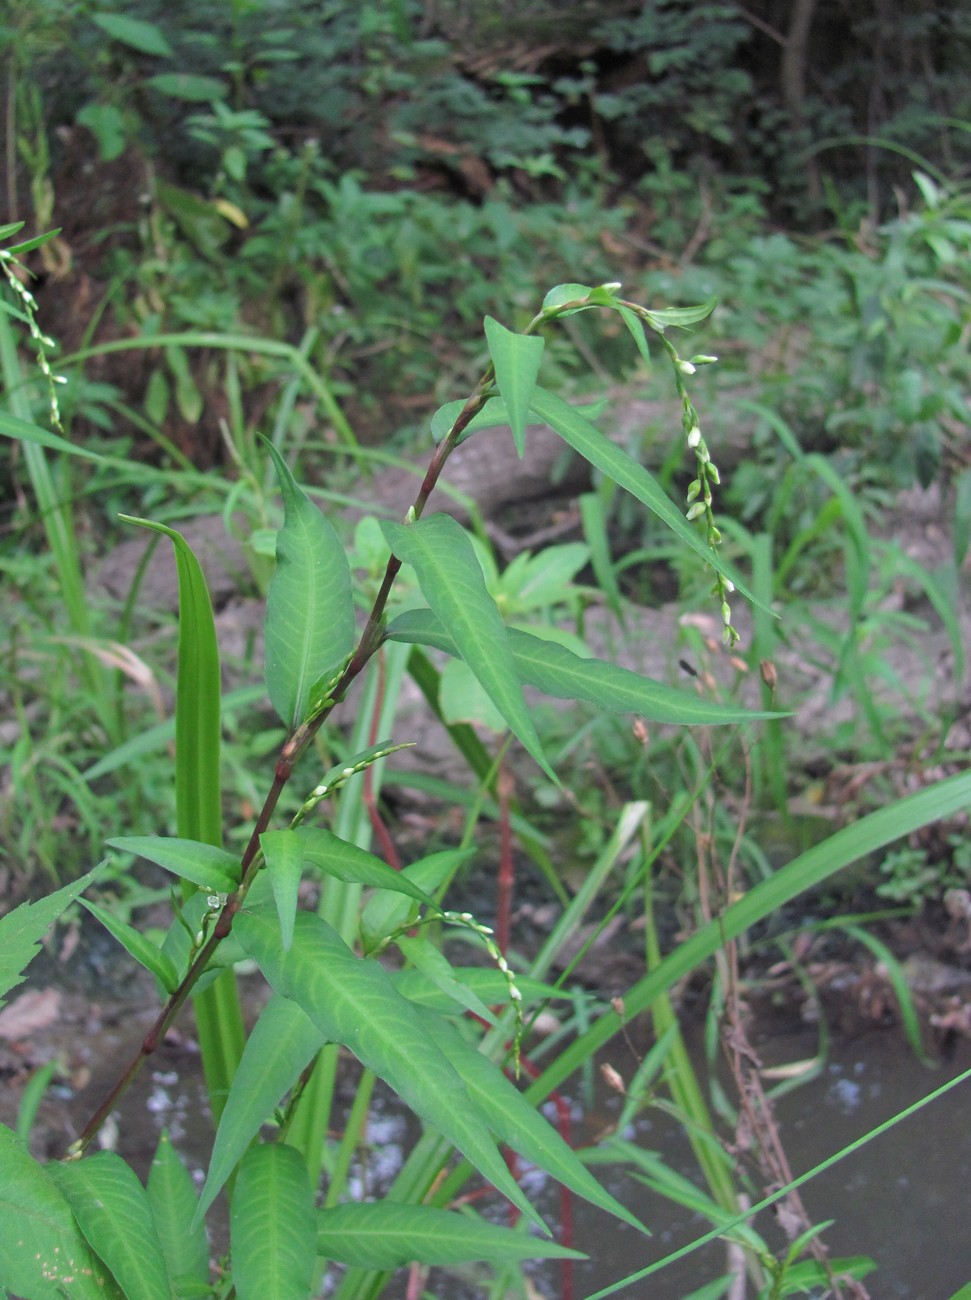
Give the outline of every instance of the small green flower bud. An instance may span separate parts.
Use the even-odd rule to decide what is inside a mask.
[[[691,449],[697,448],[701,442],[701,432],[698,425],[694,423],[687,433],[687,446]]]
[[[731,610],[727,601],[723,601],[721,607],[721,613],[723,622],[726,627],[729,627],[731,623]]]
[[[696,479],[689,485],[686,496],[686,498],[688,505],[697,498],[700,492],[701,488],[700,480]]]
[[[717,356],[704,354],[697,354],[691,358],[691,363],[696,366],[715,363],[719,360]]]
[[[687,510],[686,517],[688,521],[694,520],[705,513],[706,507],[703,501],[697,501]]]
[[[709,461],[708,464],[708,475],[712,481],[717,485],[720,485],[720,475],[714,463]]]
[[[696,366],[689,361],[678,359],[677,365],[680,372],[687,375],[693,375],[696,371]]]

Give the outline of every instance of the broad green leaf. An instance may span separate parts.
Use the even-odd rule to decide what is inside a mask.
[[[84,1159],[49,1167],[56,1183],[67,1200],[86,1239],[110,1270],[128,1300],[157,1300],[170,1294],[170,1279],[147,1193],[128,1164],[114,1152],[104,1151]]]
[[[460,1006],[489,1023],[495,1024],[495,1016],[473,990],[462,982],[445,956],[435,945],[424,938],[412,938],[401,934],[395,942],[413,966],[427,976],[435,986]]]
[[[303,870],[303,839],[293,830],[265,831],[259,839],[264,856],[280,923],[282,945],[285,950],[290,947],[298,901],[299,887]]]
[[[25,1300],[62,1300],[67,1295],[83,1300],[123,1300],[122,1295],[102,1263],[90,1249],[79,1228],[70,1207],[50,1175],[51,1166],[41,1166],[30,1154],[25,1143],[6,1127],[0,1125],[0,1287]]]
[[[468,536],[452,517],[438,514],[406,526],[382,521],[382,528],[396,556],[414,567],[424,596],[445,627],[449,628],[462,659],[467,663],[515,735],[550,779],[560,784],[548,761],[524,700],[504,622],[485,585],[484,578]]]
[[[166,73],[148,77],[144,84],[161,93],[183,101],[205,103],[226,98],[227,89],[225,84],[216,78],[204,75],[183,73]]]
[[[435,1043],[457,1071],[474,1102],[497,1138],[586,1200],[641,1231],[647,1231],[636,1217],[600,1185],[569,1145],[496,1065],[469,1043],[452,1024],[431,1012],[418,1008],[418,1015],[431,1041]]]
[[[238,1300],[307,1300],[311,1292],[316,1254],[316,1221],[313,1192],[306,1163],[295,1148],[273,1142],[252,1147],[242,1161],[232,1200],[230,1224],[233,1282]]]
[[[209,1277],[209,1247],[204,1227],[193,1225],[199,1200],[192,1179],[172,1145],[167,1132],[163,1129],[150,1170],[147,1185],[148,1199],[170,1278],[177,1293],[181,1290],[181,1283],[207,1284]]]
[[[317,1211],[317,1250],[322,1256],[357,1267],[392,1270],[412,1262],[443,1266],[472,1261],[485,1261],[496,1264],[534,1258],[586,1258],[578,1251],[486,1222],[472,1213],[459,1214],[427,1206],[402,1204],[387,1200],[363,1204],[345,1204]]]
[[[100,12],[92,15],[92,19],[110,38],[143,54],[160,57],[174,57],[174,51],[163,33],[156,25],[143,20],[112,12]]]
[[[510,425],[510,416],[505,402],[499,398],[490,398],[485,403],[481,410],[473,417],[463,431],[458,445],[474,432],[480,429],[506,426]],[[436,443],[441,441],[449,432],[467,404],[465,400],[457,400],[446,404],[439,408],[432,417],[431,432]]]
[[[185,538],[174,529],[145,519],[121,515],[122,520],[161,534],[172,540],[176,557],[179,598],[179,631],[176,703],[176,753],[175,788],[179,835],[217,845],[221,844],[220,745],[220,717],[221,683],[219,656],[211,601],[202,568]]]
[[[248,1039],[219,1123],[206,1180],[201,1196],[194,1224],[205,1214],[260,1129],[324,1043],[325,1037],[297,1004],[275,993],[263,1009]]]
[[[397,891],[378,889],[369,899],[361,915],[360,929],[365,951],[370,951],[389,935],[417,916],[416,902]],[[398,874],[427,891],[435,890],[445,881],[451,879],[458,867],[474,855],[474,849],[464,850],[446,850],[428,856],[404,868]]]
[[[67,906],[94,881],[97,869],[34,903],[22,903],[0,919],[0,1006],[4,1005],[5,995],[23,981],[23,971],[38,953],[41,940],[50,926]]]
[[[104,459],[98,453],[92,452],[42,428],[5,412],[0,411],[0,434],[13,439],[34,443],[64,454],[73,455],[96,461]]]
[[[266,619],[266,674],[268,690],[274,709],[291,731],[305,719],[311,686],[352,651],[355,629],[350,568],[335,529],[294,480],[281,456],[271,444],[267,444],[275,465],[284,501],[285,522],[277,537],[277,568],[270,585]]]
[[[556,395],[537,386],[533,393],[532,410],[582,456],[645,505],[685,543],[715,569],[734,583],[735,587],[754,604],[759,604],[734,572],[688,522],[650,473],[619,446],[604,435],[571,405]]]
[[[303,912],[297,916],[293,945],[288,953],[282,953],[273,914],[245,909],[237,916],[234,928],[245,949],[255,959],[274,990],[298,1003],[328,1040],[346,1045],[365,1065],[390,1085],[413,1111],[455,1145],[488,1180],[530,1218],[544,1226],[507,1169],[479,1113],[447,1058],[432,1044],[413,1004],[398,993],[389,975],[377,962],[355,957],[332,928],[318,916]]]
[[[525,447],[525,430],[531,399],[541,364],[545,345],[542,337],[514,333],[488,315],[484,322],[484,328],[500,394],[505,402],[518,456],[523,458]]]
[[[436,902],[408,876],[390,867],[378,857],[323,828],[300,828],[295,833],[301,841],[304,862],[345,882],[394,891],[408,896],[435,911],[441,910]]]
[[[240,864],[236,856],[216,846],[178,837],[146,836],[114,837],[106,842],[109,847],[143,857],[204,890],[221,893],[231,893],[236,889],[239,879]]]
[[[737,723],[790,715],[766,711],[751,711],[738,706],[707,700],[689,690],[673,687],[596,658],[582,657],[560,644],[517,629],[508,629],[508,641],[520,680],[556,698],[587,701],[609,712],[635,712],[648,720],[679,725],[707,725]],[[390,623],[386,634],[388,639],[425,645],[454,655],[458,653],[455,642],[432,611],[420,609],[403,612]]]
[[[85,899],[78,900],[129,953],[137,962],[157,979],[168,994],[174,992],[179,982],[179,975],[171,958],[150,939],[132,926]]]

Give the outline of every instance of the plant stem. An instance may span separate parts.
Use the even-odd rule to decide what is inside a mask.
[[[77,1141],[69,1148],[68,1159],[80,1158],[139,1073],[142,1065],[157,1049],[230,929],[262,864],[260,837],[268,827],[281,795],[299,759],[352,684],[382,643],[384,611],[402,562],[392,555],[357,647],[328,704],[312,718],[298,726],[283,745],[275,769],[274,778],[241,859],[240,886],[224,903],[212,932],[200,948],[179,985],[166,1002],[138,1050],[88,1122]],[[419,518],[450,455],[470,421],[483,406],[494,382],[493,366],[488,367],[448,434],[436,448],[408,518]]]

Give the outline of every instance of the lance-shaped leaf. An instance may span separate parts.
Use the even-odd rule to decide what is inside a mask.
[[[413,938],[401,934],[395,942],[405,956],[413,963],[414,967],[427,976],[435,986],[458,1004],[491,1025],[496,1023],[495,1016],[470,987],[462,982],[445,956],[434,944],[423,938]]]
[[[452,1024],[427,1009],[415,1008],[429,1037],[447,1057],[460,1076],[474,1102],[497,1138],[589,1202],[642,1231],[647,1231],[636,1217],[598,1183],[573,1150],[505,1075],[497,1071],[493,1063],[466,1040]]]
[[[385,1080],[424,1121],[439,1131],[469,1159],[482,1175],[541,1227],[545,1226],[513,1180],[479,1112],[448,1059],[430,1040],[414,1006],[397,992],[389,975],[376,961],[356,958],[332,928],[318,916],[306,912],[298,914],[291,950],[282,953],[272,912],[243,910],[237,917],[234,928],[244,948],[255,959],[274,990],[298,1003],[328,1040],[344,1044],[373,1072]]]
[[[206,1287],[209,1279],[209,1248],[204,1226],[194,1224],[198,1200],[193,1180],[172,1145],[167,1132],[163,1129],[150,1170],[147,1185],[148,1197],[161,1246],[176,1293],[185,1293],[186,1285]]]
[[[423,593],[433,611],[450,631],[459,652],[517,738],[551,780],[559,783],[543,752],[542,746],[525,702],[505,626],[494,600],[488,591],[470,539],[457,522],[449,516],[437,514],[408,526],[382,521],[381,527],[398,558],[414,567]]]
[[[52,1178],[53,1165],[42,1166],[30,1155],[25,1143],[10,1130],[0,1124],[0,1288],[12,1294],[38,1300],[61,1300],[66,1294],[81,1300],[121,1300],[122,1294],[97,1255],[91,1251],[66,1200]]]
[[[284,525],[276,537],[277,567],[269,588],[265,631],[267,689],[275,711],[291,730],[304,720],[312,685],[351,652],[355,632],[350,567],[335,529],[294,480],[280,454],[267,443],[275,464],[284,501]]]
[[[52,1176],[68,1202],[86,1239],[110,1270],[126,1297],[161,1297],[170,1295],[170,1282],[167,1266],[147,1193],[128,1164],[114,1152],[105,1151],[85,1159],[50,1167]]]
[[[168,994],[174,992],[178,985],[179,975],[174,963],[168,953],[161,950],[152,940],[129,924],[87,900],[78,900],[129,953],[133,958],[156,978]]]
[[[251,1148],[242,1162],[232,1201],[230,1227],[234,1287],[239,1300],[306,1300],[311,1293],[316,1253],[316,1222],[310,1178],[305,1160],[294,1148],[273,1142]]]
[[[370,897],[361,915],[360,929],[365,951],[373,949],[384,939],[417,915],[417,907],[414,900],[402,895],[399,890],[391,891],[379,889]],[[427,890],[436,889],[453,876],[458,867],[474,855],[474,849],[460,850],[453,849],[438,852],[409,865],[396,874]]]
[[[715,725],[789,716],[783,713],[756,711],[703,698],[693,692],[668,685],[594,657],[581,657],[566,647],[517,629],[508,629],[508,638],[519,679],[556,698],[583,700],[609,712],[633,712],[653,721],[680,725]],[[420,644],[455,655],[459,649],[440,621],[430,609],[404,611],[387,628],[388,639]]]
[[[107,841],[109,847],[141,856],[205,890],[222,893],[232,893],[239,883],[240,863],[235,855],[213,845],[176,837],[127,836],[113,838]]]
[[[23,981],[23,970],[38,953],[40,942],[47,930],[62,912],[95,878],[96,872],[91,872],[37,902],[21,904],[0,919],[0,1006],[4,1005],[4,995]]]
[[[499,391],[505,402],[518,456],[522,458],[525,448],[525,429],[532,396],[544,352],[544,341],[542,337],[514,333],[488,315],[483,323]]]
[[[125,520],[167,536],[174,545],[178,578],[179,606],[178,676],[176,698],[176,757],[175,780],[178,830],[181,835],[216,844],[221,844],[220,743],[221,682],[218,649],[211,599],[200,564],[183,536],[167,526],[129,516],[121,516]]]
[[[300,828],[294,834],[300,839],[304,862],[345,882],[394,891],[408,896],[437,912],[441,910],[435,900],[416,884],[414,879],[390,867],[378,857],[323,828]]]
[[[218,1128],[205,1184],[202,1191],[193,1226],[199,1223],[262,1126],[325,1042],[325,1037],[297,1003],[275,993],[266,1004],[247,1041]]]
[[[460,436],[458,445],[474,432],[484,428],[492,428],[510,425],[510,416],[506,404],[501,398],[490,398],[469,422]],[[468,403],[464,400],[457,400],[444,405],[435,412],[431,421],[431,432],[436,442],[440,442],[450,431]]]
[[[259,840],[264,856],[280,923],[282,945],[286,950],[290,947],[298,902],[299,887],[304,864],[302,840],[295,830],[264,831]]]
[[[352,1266],[391,1270],[412,1262],[444,1266],[475,1260],[499,1264],[514,1260],[537,1258],[586,1258],[580,1252],[487,1222],[472,1214],[459,1214],[431,1207],[385,1201],[363,1204],[345,1204],[317,1211],[317,1250],[323,1256]]]
[[[538,387],[533,393],[532,410],[584,458],[644,504],[686,544],[717,571],[734,583],[735,587],[753,603],[761,606],[731,568],[696,532],[649,472],[618,445],[605,436],[575,408],[556,395]]]

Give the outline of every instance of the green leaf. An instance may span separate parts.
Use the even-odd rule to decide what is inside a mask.
[[[525,449],[525,429],[531,401],[544,351],[543,337],[517,334],[509,330],[492,317],[486,316],[484,323],[485,332],[499,390],[505,402],[518,456],[522,459]]]
[[[480,429],[510,425],[510,416],[505,402],[499,398],[490,398],[476,415],[471,419],[460,437],[458,445],[474,432]],[[431,431],[435,441],[440,442],[449,432],[468,403],[464,400],[458,400],[446,404],[439,408],[432,417]]]
[[[71,1207],[84,1236],[110,1270],[128,1300],[157,1300],[170,1294],[170,1282],[164,1255],[147,1194],[134,1172],[115,1152],[105,1151],[81,1160],[49,1166],[52,1176]]]
[[[426,1009],[415,1009],[431,1041],[436,1044],[458,1073],[474,1103],[497,1138],[581,1197],[641,1231],[647,1231],[635,1216],[601,1186],[558,1132],[534,1107],[497,1066],[467,1041],[452,1024]]]
[[[401,934],[396,940],[396,944],[414,967],[426,975],[433,984],[457,1004],[490,1024],[496,1024],[495,1016],[473,990],[462,982],[445,956],[435,945],[424,938],[412,938]]]
[[[193,1225],[198,1201],[193,1181],[172,1145],[167,1132],[163,1129],[150,1170],[147,1185],[148,1199],[170,1278],[177,1293],[183,1290],[183,1283],[207,1285],[209,1277],[209,1247],[204,1227]]]
[[[311,1292],[316,1254],[316,1218],[308,1169],[302,1156],[292,1147],[274,1143],[251,1147],[241,1164],[231,1206],[230,1232],[234,1284],[238,1300],[306,1300]]]
[[[291,730],[304,721],[312,685],[351,652],[355,633],[350,567],[335,529],[294,480],[281,456],[271,444],[267,444],[274,462],[284,500],[285,521],[277,537],[277,568],[270,585],[266,619],[266,674],[268,691],[275,711]]]
[[[376,856],[323,828],[301,828],[294,832],[300,839],[305,863],[345,882],[394,891],[408,896],[437,912],[442,911],[435,900],[416,884],[412,878],[392,868]]]
[[[26,421],[0,410],[0,434],[13,439],[37,444],[64,454],[73,455],[98,462],[103,459],[101,455],[74,444],[59,436]]]
[[[114,838],[107,841],[109,847],[141,856],[209,892],[232,893],[239,883],[240,864],[236,856],[218,847],[198,841],[174,837],[127,836]]]
[[[194,1225],[199,1223],[262,1126],[325,1042],[324,1036],[301,1008],[287,998],[274,993],[263,1009],[246,1043],[217,1131],[205,1184],[202,1191]]]
[[[149,520],[123,515],[122,520],[166,536],[173,542],[177,568],[179,599],[179,631],[176,703],[176,802],[180,835],[219,846],[222,841],[220,778],[220,724],[221,680],[218,649],[211,601],[202,568],[185,538],[175,530]]]
[[[544,754],[540,740],[524,700],[504,622],[487,588],[472,544],[464,530],[449,516],[438,514],[406,526],[382,521],[382,529],[397,557],[414,567],[424,596],[445,627],[449,629],[460,654],[526,750],[554,783],[560,784]]]
[[[413,1004],[398,993],[389,975],[377,962],[355,957],[332,928],[318,916],[303,912],[297,916],[293,946],[283,954],[271,913],[242,910],[233,927],[243,946],[256,961],[274,990],[298,1003],[328,1040],[346,1045],[369,1069],[389,1083],[413,1111],[452,1142],[490,1182],[528,1216],[543,1225],[509,1173],[481,1117],[447,1058],[431,1042]]]
[[[124,116],[116,106],[102,103],[88,103],[76,115],[76,122],[90,131],[97,141],[101,159],[105,162],[114,161],[123,154],[127,141]]]
[[[415,901],[405,896],[396,887],[394,891],[377,889],[367,902],[360,919],[360,929],[365,951],[370,951],[409,920],[417,916],[417,907]],[[451,878],[459,866],[474,856],[474,849],[462,850],[446,850],[428,856],[404,868],[397,874],[427,891],[435,890],[445,881]]]
[[[62,228],[58,227],[9,247],[5,252],[12,257],[19,257],[42,246],[52,240],[61,233]]]
[[[486,1222],[470,1213],[459,1214],[431,1207],[402,1204],[386,1200],[367,1204],[344,1204],[317,1212],[317,1250],[322,1256],[354,1266],[390,1271],[412,1262],[443,1266],[476,1260],[497,1264],[534,1258],[586,1258],[581,1253],[550,1242]]]
[[[577,410],[558,396],[538,387],[534,390],[532,410],[582,456],[649,508],[688,546],[725,577],[752,603],[761,606],[733,571],[686,520],[650,473],[619,446],[606,437]]]
[[[219,79],[203,75],[182,73],[166,73],[148,77],[145,83],[148,87],[173,98],[189,102],[207,103],[226,99],[227,90],[226,85]]]
[[[158,980],[167,993],[173,993],[178,986],[179,975],[171,958],[146,936],[132,926],[85,899],[78,900],[129,953],[137,962]]]
[[[416,969],[407,969],[394,972],[392,977],[395,988],[404,996],[421,1007],[427,1007],[445,1014],[454,1014],[454,1000],[449,993],[445,993],[424,974]],[[488,967],[453,967],[453,975],[486,1004],[500,1004],[509,1000],[509,986],[506,977],[496,969]],[[540,1001],[559,1000],[570,1001],[570,994],[551,985],[517,974],[516,985],[522,995],[524,1005]]]
[[[617,306],[617,310],[634,340],[641,357],[650,368],[651,358],[643,323],[639,316],[627,306]]]
[[[695,324],[707,318],[714,310],[718,302],[717,297],[712,297],[700,305],[683,308],[649,309],[646,314],[651,323],[662,333],[667,325],[682,328]]]
[[[92,15],[92,20],[111,38],[143,54],[160,57],[174,57],[174,51],[161,30],[154,24],[118,13],[103,12]]]
[[[93,882],[97,874],[97,869],[34,903],[22,903],[0,919],[0,1006],[4,1005],[5,995],[23,981],[23,971],[38,953],[40,942],[50,926],[70,903]]]
[[[556,316],[561,317],[571,315],[578,311],[588,309],[593,305],[586,301],[593,291],[592,287],[576,283],[564,283],[550,289],[544,298],[542,305],[542,311],[552,313],[556,308]],[[557,310],[569,303],[577,303],[573,309],[564,311]]]
[[[297,909],[299,888],[303,870],[303,855],[302,838],[293,830],[265,831],[260,837],[260,844],[263,852],[280,922],[282,947],[289,950],[292,939],[294,921]]]
[[[0,1287],[25,1300],[62,1300],[66,1294],[84,1300],[124,1300],[100,1259],[91,1251],[76,1222],[69,1205],[50,1176],[51,1166],[42,1166],[31,1157],[25,1143],[8,1128],[0,1124]]]
[[[599,659],[582,657],[560,644],[517,629],[508,629],[508,640],[519,679],[556,698],[587,701],[609,712],[635,712],[648,720],[679,725],[708,725],[738,723],[790,715],[768,711],[751,711],[738,706],[707,700],[689,690],[673,687]],[[394,619],[385,633],[388,639],[425,645],[454,655],[458,653],[454,640],[431,610],[418,609],[404,612]]]

